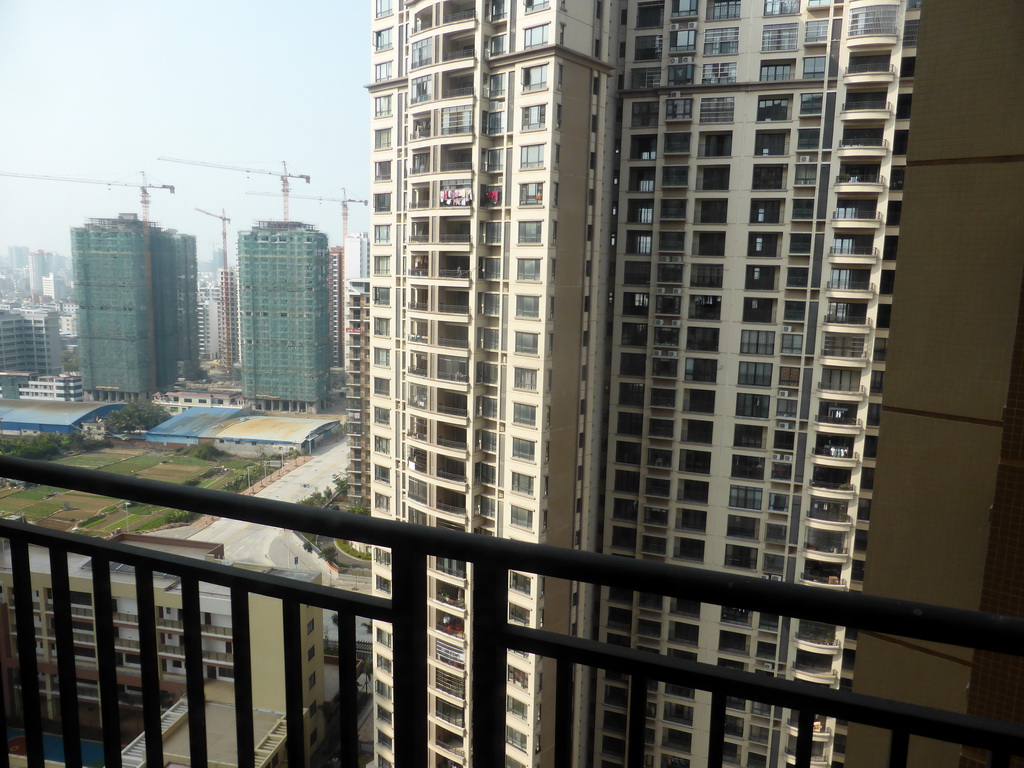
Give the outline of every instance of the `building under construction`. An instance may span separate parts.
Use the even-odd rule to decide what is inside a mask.
[[[243,395],[257,410],[303,412],[317,412],[326,407],[329,391],[330,354],[329,339],[328,245],[326,236],[310,225],[297,222],[265,221],[251,230],[238,233],[238,303]]]
[[[121,214],[115,219],[90,219],[85,226],[71,229],[79,328],[80,364],[86,398],[102,401],[149,399],[154,393],[170,387],[178,378],[194,378],[198,371],[196,238],[143,222],[134,214]]]

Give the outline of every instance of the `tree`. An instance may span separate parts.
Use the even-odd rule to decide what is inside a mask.
[[[63,371],[66,373],[76,372],[80,370],[79,357],[76,349],[66,348],[61,352],[61,360]]]
[[[147,401],[135,401],[126,404],[124,408],[110,413],[106,419],[106,428],[112,432],[127,432],[144,431],[152,428],[170,418],[170,413],[162,407]]]

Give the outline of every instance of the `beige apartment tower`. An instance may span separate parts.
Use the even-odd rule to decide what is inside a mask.
[[[373,65],[374,195],[370,298],[371,504],[376,516],[810,585],[829,591],[860,590],[863,581],[909,131],[920,0],[515,0],[447,2],[376,0]],[[857,636],[841,628],[615,590],[571,595],[522,573],[510,580],[511,621],[594,637],[614,644],[833,687],[850,685]],[[473,715],[463,671],[472,646],[464,611],[468,574],[459,563],[437,562],[432,572],[429,733],[439,767],[472,765],[464,726]],[[661,768],[702,765],[707,752],[708,700],[688,689],[662,685],[648,691],[648,761]],[[624,765],[628,682],[597,672],[580,682],[578,764],[617,768]],[[738,700],[728,702],[726,760],[752,768],[791,763],[796,731],[788,712]],[[536,660],[509,655],[507,768],[546,764],[552,742],[536,713],[548,704]],[[391,768],[388,628],[377,626],[378,768]],[[844,765],[845,726],[822,718],[813,737],[816,762]],[[389,589],[387,555],[381,551],[375,569],[376,589]]]
[[[605,331],[593,319],[608,297],[600,292],[602,252],[610,237],[606,191],[612,150],[608,14],[593,3],[376,0],[372,85],[374,162],[370,297],[370,504],[376,517],[569,547],[584,537],[582,510],[596,508],[601,391],[589,391],[587,383],[603,363],[595,351]],[[465,610],[469,574],[463,564],[438,560],[430,569],[429,660],[431,764],[448,768],[474,764],[467,733],[474,708],[465,669],[473,644]],[[553,707],[553,685],[541,690],[542,663],[530,656],[508,655],[507,766],[551,765],[554,739],[540,724],[541,707]],[[578,618],[571,605],[587,605],[558,584],[545,585],[529,574],[514,574],[509,585],[510,621],[573,632]],[[392,767],[389,636],[387,626],[376,626],[377,765]],[[390,592],[388,554],[378,551],[374,568],[375,590]]]

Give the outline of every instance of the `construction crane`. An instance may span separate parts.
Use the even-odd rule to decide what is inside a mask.
[[[225,270],[228,269],[227,234],[227,225],[231,220],[226,216],[223,208],[221,214],[213,213],[199,208],[195,208],[196,211],[220,220],[222,224],[222,257],[223,261],[222,265]]]
[[[287,222],[289,218],[289,202],[290,186],[289,179],[302,179],[308,184],[310,180],[310,175],[293,174],[288,172],[287,162],[282,161],[282,172],[263,169],[256,169],[204,162],[165,157],[161,157],[157,160],[172,162],[250,173],[258,173],[278,176],[282,182],[281,193],[283,201],[283,221]]]
[[[332,197],[295,195],[297,199],[315,200],[321,202],[339,202],[342,206],[342,231],[341,252],[337,269],[338,284],[335,288],[336,295],[335,299],[340,317],[339,324],[344,325],[346,319],[345,310],[345,299],[347,294],[345,277],[346,245],[348,230],[349,212],[348,207],[349,203],[368,205],[368,201],[347,198],[347,189],[342,188],[342,198]],[[340,361],[344,359],[344,342],[339,338],[338,343],[340,348],[337,353]],[[246,194],[264,196],[272,196],[272,193],[260,192],[249,192]]]
[[[141,192],[141,203],[143,215],[143,222],[148,224],[150,220],[150,189],[167,189],[173,194],[176,188],[171,185],[148,184],[145,172],[140,172],[142,176],[142,184],[140,185],[129,182],[105,181],[101,180],[26,174],[0,171],[0,176],[47,180],[80,183],[99,184],[111,186],[138,187]]]

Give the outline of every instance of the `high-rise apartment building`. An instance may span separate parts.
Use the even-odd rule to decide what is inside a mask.
[[[583,533],[583,510],[596,508],[599,466],[589,457],[599,439],[601,392],[586,385],[603,363],[597,351],[604,331],[593,318],[608,298],[597,288],[606,279],[600,265],[608,238],[607,195],[613,144],[608,12],[592,2],[396,2],[377,0],[374,26],[373,85],[374,166],[370,296],[370,502],[374,515],[418,524],[571,547]],[[449,766],[470,764],[467,730],[474,709],[465,675],[467,650],[472,642],[466,618],[467,571],[464,564],[440,559],[430,562],[429,659],[431,765]],[[509,768],[551,761],[555,738],[540,723],[540,711],[554,708],[554,685],[540,686],[547,664],[534,656],[508,655]],[[509,585],[510,620],[569,633],[589,602],[569,593],[565,584],[541,584],[535,576],[517,572]],[[389,670],[393,669],[387,626],[376,626],[377,760],[385,768],[393,764]],[[375,589],[386,593],[390,587],[388,555],[376,552]]]
[[[238,287],[236,271],[232,268],[220,268],[217,272],[219,288],[218,318],[220,343],[219,350],[222,365],[229,375],[233,374],[234,368],[240,360],[238,328]]]
[[[349,233],[345,240],[344,248],[345,260],[345,270],[346,280],[353,279],[364,279],[370,277],[369,235],[365,232]]]
[[[910,114],[920,0],[682,0],[437,2],[376,0],[373,64],[374,210],[371,246],[371,501],[380,516],[806,584],[829,590],[859,589],[863,579]],[[835,687],[849,684],[857,639],[842,628],[605,589],[598,602],[557,594],[521,574],[510,583],[511,620],[600,637],[611,643]],[[437,599],[430,609],[431,738],[441,766],[470,764],[460,723],[472,716],[461,669],[465,662],[464,572],[458,563],[437,562],[432,572]],[[676,768],[701,763],[708,750],[709,702],[688,689],[662,685],[647,692],[650,765]],[[787,712],[737,700],[728,703],[726,758],[752,768],[786,763],[796,739]],[[624,765],[628,684],[598,672],[578,706],[596,734],[580,756],[583,764],[612,768]],[[550,744],[536,718],[538,662],[509,655],[508,766],[543,764]],[[378,631],[378,763],[388,768],[388,634]],[[844,724],[821,720],[814,738],[815,760],[843,764]],[[375,586],[387,590],[387,557],[379,552]]]
[[[256,410],[306,412],[317,412],[325,407],[329,392],[329,356],[328,251],[326,236],[310,225],[297,222],[265,221],[251,230],[238,233],[238,304],[243,396],[250,400]]]
[[[863,580],[901,207],[920,2],[777,0],[675,0],[622,3],[620,20],[620,160],[604,551],[840,590],[859,589]],[[849,685],[856,637],[837,627],[611,590],[602,607],[599,635],[609,641],[673,656],[830,686]],[[680,687],[662,685],[647,698],[653,763],[674,768],[707,753],[708,701]],[[726,759],[755,768],[787,760],[796,740],[786,712],[739,700],[728,702]],[[622,680],[599,678],[596,753],[608,768],[622,764],[627,690]],[[823,720],[815,727],[814,759],[843,764],[844,725]]]
[[[53,375],[62,373],[61,354],[62,348],[59,316],[56,311],[40,308],[0,310],[0,370],[10,372],[16,371],[37,373],[43,375]]]
[[[117,219],[91,219],[85,226],[72,229],[75,291],[78,311],[81,371],[87,396],[95,400],[120,400],[151,397],[158,390],[170,387],[179,378],[194,378],[198,369],[197,300],[195,238],[140,221],[135,214],[121,214]]]
[[[348,316],[344,326],[344,334],[346,346],[346,373],[347,381],[346,404],[347,419],[346,430],[349,442],[348,503],[368,506],[368,496],[370,471],[369,414],[370,372],[369,355],[369,302],[370,292],[368,279],[350,280],[346,305]]]

